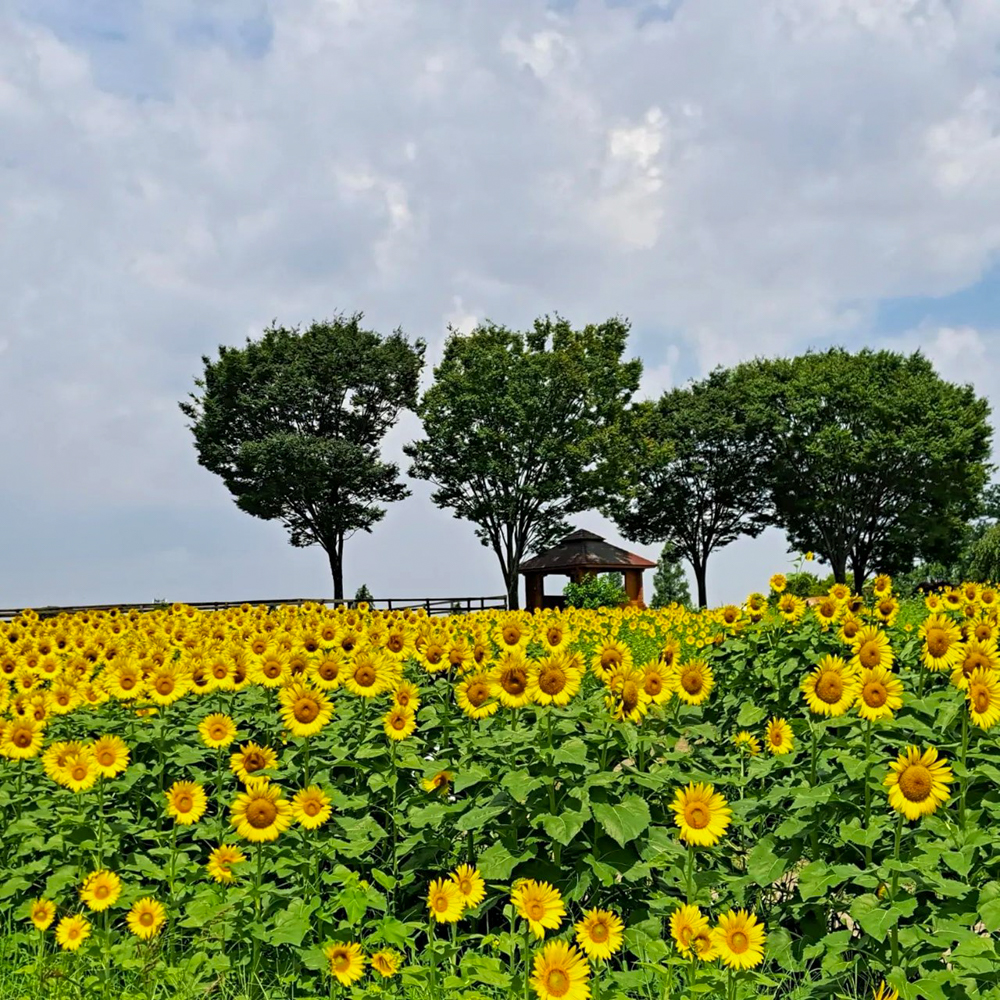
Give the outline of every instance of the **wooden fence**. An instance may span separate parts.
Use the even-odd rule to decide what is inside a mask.
[[[428,614],[435,615],[461,613],[491,609],[507,609],[506,595],[495,595],[482,597],[426,598],[377,598],[367,602],[370,607],[389,610],[424,609]],[[270,599],[239,601],[183,602],[186,606],[205,611],[213,611],[245,605],[275,607],[310,603],[328,606],[345,606],[352,607],[361,602],[351,599],[336,601],[325,598],[295,598],[291,599]],[[150,602],[95,605],[57,606],[38,607],[33,609],[40,617],[52,617],[63,613],[70,614],[93,611],[134,610],[145,612],[162,609],[169,606],[171,602]],[[10,609],[0,609],[0,620],[9,620],[22,612],[23,608]]]

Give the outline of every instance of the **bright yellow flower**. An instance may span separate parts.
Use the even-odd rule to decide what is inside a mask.
[[[166,914],[163,904],[151,897],[145,897],[134,903],[127,916],[127,924],[131,933],[142,940],[148,940],[157,934],[166,922]]]
[[[711,784],[691,783],[686,788],[677,790],[671,808],[675,815],[675,823],[680,829],[681,839],[690,844],[701,846],[713,846],[724,836],[731,821],[731,811],[724,797],[715,791]]]
[[[439,923],[454,923],[460,919],[465,906],[461,890],[455,881],[448,879],[436,879],[431,882],[428,889],[427,906],[432,917]]]
[[[231,807],[231,823],[240,837],[251,842],[259,843],[274,840],[291,826],[293,807],[282,795],[281,789],[264,779],[249,779],[246,784],[246,791],[239,795]]]
[[[930,746],[922,755],[917,747],[910,745],[898,759],[890,764],[891,769],[884,782],[887,788],[890,806],[910,820],[916,820],[932,813],[949,798],[948,786],[953,780],[952,772],[943,760],[939,760],[937,750]]]
[[[211,851],[206,868],[211,878],[217,883],[231,883],[235,877],[231,866],[247,861],[246,856],[238,846],[226,844],[222,844]]]
[[[590,976],[590,967],[585,957],[575,946],[556,940],[545,945],[534,956],[531,983],[540,1000],[587,1000],[590,995],[588,984]]]
[[[196,782],[180,781],[173,784],[166,794],[167,802],[167,813],[174,817],[176,823],[183,825],[191,825],[197,822],[205,813],[207,806],[207,798],[202,786]]]
[[[576,941],[590,959],[605,960],[622,948],[624,926],[620,917],[612,911],[594,908],[585,912],[582,919],[575,924]]]
[[[709,928],[708,920],[696,905],[682,905],[673,911],[670,920],[670,927],[671,935],[683,955],[690,955],[694,947],[694,943],[699,933],[707,932]]]
[[[32,901],[29,916],[32,923],[37,930],[44,932],[52,923],[55,916],[55,905],[53,901],[42,898]]]
[[[855,701],[857,694],[856,677],[846,662],[840,657],[827,655],[823,658],[813,673],[808,676],[801,687],[809,708],[814,713],[834,717],[842,716]]]
[[[237,727],[235,721],[228,715],[221,713],[214,713],[205,717],[198,726],[198,730],[203,742],[207,747],[215,749],[227,748],[235,739],[237,734]]]
[[[791,727],[784,718],[771,718],[766,729],[765,740],[768,750],[774,755],[785,755],[792,750],[794,743],[793,733]]]
[[[459,866],[450,877],[458,887],[466,908],[472,908],[478,905],[486,896],[485,883],[477,867],[464,864]]]
[[[56,929],[56,941],[63,950],[76,951],[91,934],[91,923],[82,915],[69,915],[62,918],[59,922]]]
[[[544,937],[546,930],[558,930],[565,915],[565,908],[560,892],[549,883],[532,880],[522,880],[514,884],[511,894],[511,901],[518,915],[527,920],[531,931],[540,939]]]
[[[318,785],[311,785],[306,789],[298,791],[293,797],[291,802],[294,819],[303,827],[310,830],[319,828],[328,821],[332,813],[332,807],[330,799]]]
[[[359,944],[352,942],[331,944],[323,951],[328,961],[330,973],[344,986],[349,986],[363,976],[366,961]]]
[[[764,927],[753,914],[748,914],[746,910],[741,909],[735,912],[731,910],[720,917],[719,922],[712,935],[715,947],[721,960],[727,967],[741,970],[755,967],[763,961],[765,937]]]

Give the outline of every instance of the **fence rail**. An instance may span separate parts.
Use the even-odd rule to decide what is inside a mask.
[[[477,597],[376,598],[366,602],[370,607],[400,610],[424,609],[429,614],[467,613],[478,610],[507,609],[506,595],[493,595]],[[337,601],[327,598],[293,598],[289,599],[268,599],[239,601],[181,602],[186,606],[205,611],[221,610],[245,605],[274,607],[291,605],[297,606],[309,603],[327,606],[342,606],[353,607],[362,602],[351,599]],[[169,606],[171,602],[146,602],[110,604],[37,607],[33,609],[40,617],[53,617],[62,613],[71,614],[94,611],[133,610],[144,612],[159,610]],[[24,608],[0,609],[0,620],[10,620],[23,612]]]

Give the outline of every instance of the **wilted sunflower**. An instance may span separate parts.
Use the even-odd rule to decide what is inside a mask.
[[[69,951],[76,951],[91,934],[91,923],[82,915],[67,915],[60,920],[56,929],[56,941],[62,949]]]
[[[330,973],[344,986],[349,986],[363,976],[366,961],[359,944],[352,942],[330,944],[323,952],[328,961]]]
[[[675,690],[680,699],[691,705],[700,705],[707,699],[714,685],[714,676],[710,666],[705,660],[695,659],[677,666],[675,677]]]
[[[860,717],[872,722],[893,717],[894,712],[902,706],[903,687],[899,678],[883,667],[877,666],[870,669],[863,669],[857,679],[857,706]]]
[[[575,924],[576,940],[590,960],[607,960],[622,947],[624,926],[620,917],[612,911],[595,908],[585,911],[582,919]]]
[[[478,905],[485,897],[485,883],[477,867],[464,864],[459,866],[451,876],[452,881],[457,885],[465,907],[472,908]]]
[[[286,728],[296,737],[309,737],[317,734],[329,723],[333,714],[333,705],[329,698],[323,691],[310,688],[300,682],[282,689],[280,696],[282,707],[282,719]]]
[[[590,967],[584,955],[573,945],[557,940],[544,945],[534,956],[531,983],[540,1000],[586,1000],[591,995],[587,983],[590,977]]]
[[[207,747],[215,749],[226,748],[235,740],[237,733],[237,727],[235,722],[229,715],[222,713],[214,713],[208,715],[199,723],[198,730],[203,742]]]
[[[400,741],[409,737],[416,730],[416,715],[411,709],[405,709],[395,705],[386,714],[383,721],[383,728],[387,737],[394,741]]]
[[[696,905],[682,905],[673,911],[670,920],[670,927],[671,935],[683,955],[691,955],[695,940],[699,933],[707,932],[709,928],[708,920]]]
[[[55,903],[49,899],[40,898],[32,901],[29,913],[29,918],[36,929],[43,932],[52,924],[55,916]]]
[[[768,750],[774,755],[785,755],[791,751],[794,742],[792,729],[785,719],[776,717],[771,719],[766,728],[765,739]]]
[[[834,717],[842,716],[855,702],[857,691],[855,674],[841,657],[826,655],[815,669],[800,686],[809,708],[814,713]]]
[[[503,654],[494,667],[491,677],[493,693],[504,707],[514,709],[523,707],[529,703],[531,699],[529,688],[529,675],[527,663],[520,650]]]
[[[266,770],[274,770],[277,766],[277,756],[272,748],[249,742],[240,747],[230,758],[230,769],[244,783],[255,777],[263,777],[259,772]]]
[[[459,706],[468,717],[476,720],[489,717],[499,711],[499,703],[492,698],[493,683],[489,674],[484,672],[477,672],[468,675],[460,681],[456,687],[456,700]]]
[[[246,783],[246,791],[239,795],[231,807],[231,822],[239,837],[257,843],[272,841],[289,828],[292,821],[292,806],[284,797],[280,788],[264,779],[250,779]]]
[[[923,816],[932,814],[949,796],[948,786],[953,780],[952,772],[943,759],[939,761],[937,749],[929,747],[922,755],[917,747],[910,745],[898,759],[890,764],[891,769],[885,780],[890,806],[910,820],[917,820]]]
[[[305,789],[298,791],[293,797],[291,801],[292,810],[294,819],[303,827],[310,830],[318,828],[328,821],[332,813],[332,807],[330,799],[318,785],[312,785]]]
[[[966,693],[971,720],[981,729],[988,730],[1000,719],[1000,677],[992,670],[978,666],[969,679]]]
[[[867,626],[859,629],[855,634],[851,642],[853,654],[850,664],[853,670],[881,668],[891,669],[894,657],[889,640],[884,631],[876,626]]]
[[[121,880],[117,874],[105,869],[100,869],[90,873],[84,881],[80,890],[80,897],[83,903],[92,911],[99,912],[113,906],[120,896],[122,885]]]
[[[427,904],[428,910],[435,921],[439,923],[455,923],[461,918],[465,905],[462,893],[457,883],[451,879],[433,879],[428,887]]]
[[[167,813],[172,816],[178,825],[191,825],[197,822],[205,813],[207,806],[207,798],[203,787],[196,782],[180,781],[174,783],[166,793],[167,803]]]
[[[531,879],[515,882],[511,894],[511,901],[518,915],[527,920],[531,931],[539,939],[544,937],[546,930],[557,930],[561,924],[566,912],[561,895],[557,889],[547,882],[539,882]]]
[[[571,666],[570,661],[562,653],[556,652],[531,665],[528,676],[528,692],[534,702],[543,706],[566,706],[579,690],[581,683],[581,674]]]
[[[130,910],[127,916],[127,922],[130,932],[141,939],[148,940],[157,934],[166,922],[166,914],[163,904],[151,897],[144,897],[137,901]]]
[[[731,811],[724,797],[715,791],[712,784],[692,783],[685,788],[677,790],[671,807],[675,815],[675,823],[680,829],[681,839],[690,844],[701,846],[713,846],[724,836],[731,821]]]
[[[383,949],[373,953],[370,957],[370,963],[372,968],[384,978],[389,978],[395,975],[398,971],[402,957],[398,952],[387,949]]]
[[[932,671],[941,671],[950,669],[963,658],[960,629],[951,620],[941,615],[931,614],[920,627],[919,634],[924,641],[922,660],[925,666]]]
[[[713,931],[713,941],[719,956],[725,966],[741,970],[755,967],[763,961],[764,953],[765,933],[764,928],[753,914],[748,914],[746,910],[741,909],[735,912],[731,910],[720,917],[718,925]]]
[[[91,755],[99,772],[103,777],[112,778],[126,770],[129,762],[129,748],[119,737],[112,735],[104,735],[95,741],[91,748]]]
[[[223,844],[218,847],[214,848],[210,854],[206,869],[209,875],[216,883],[231,883],[235,877],[231,867],[247,860],[242,850],[236,845]]]

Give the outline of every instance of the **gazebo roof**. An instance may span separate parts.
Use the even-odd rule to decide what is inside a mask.
[[[545,550],[520,565],[520,573],[569,573],[576,569],[585,569],[597,572],[653,568],[657,563],[606,542],[601,536],[586,530],[577,530],[568,535],[557,545]]]

